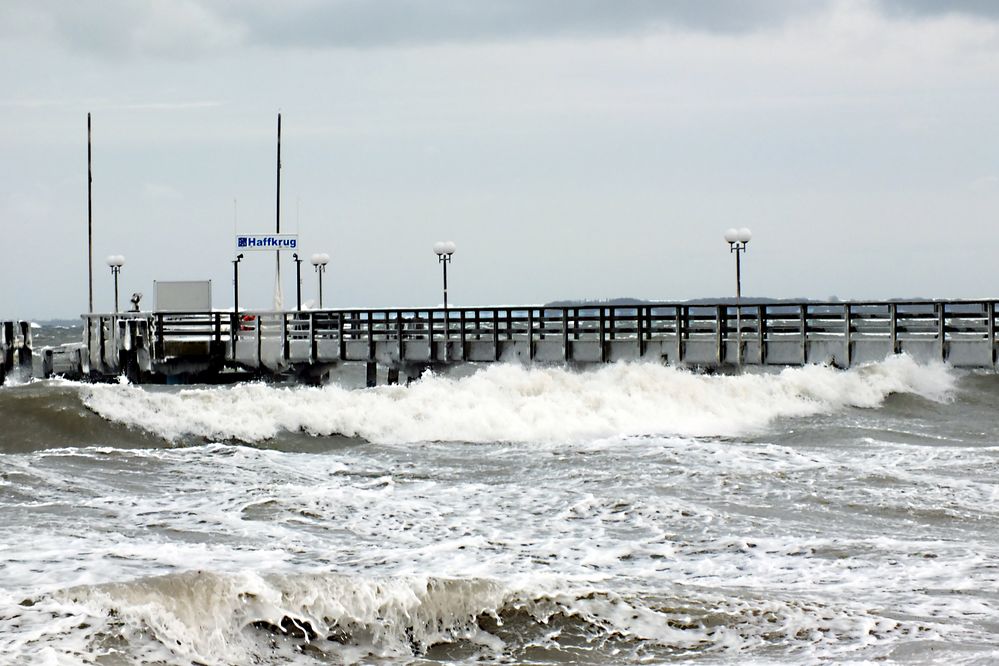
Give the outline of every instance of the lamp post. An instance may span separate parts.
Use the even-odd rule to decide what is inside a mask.
[[[449,338],[449,321],[447,287],[447,267],[451,260],[456,248],[454,241],[439,241],[434,244],[433,249],[434,253],[438,256],[439,263],[442,267],[443,273],[443,296],[445,339],[445,356],[447,353],[447,342]]]
[[[741,366],[742,360],[741,315],[741,265],[740,254],[746,251],[748,243],[752,236],[751,231],[744,227],[739,229],[731,228],[726,231],[724,235],[725,240],[730,246],[730,253],[735,253],[736,263],[736,307],[737,329],[737,365]]]
[[[293,259],[296,264],[296,297],[297,311],[302,311],[301,292],[301,265],[303,261],[297,253],[293,253]]]
[[[121,255],[111,255],[107,257],[106,263],[110,267],[114,280],[114,312],[118,313],[119,309],[118,288],[118,279],[121,269],[125,262],[125,258]]]
[[[238,316],[238,294],[239,290],[238,275],[238,268],[240,261],[244,256],[241,252],[232,261],[234,273],[233,283],[234,289],[234,306],[233,311]]]
[[[323,274],[330,259],[330,255],[327,253],[319,253],[311,255],[311,261],[318,275],[319,295],[319,306],[321,310],[323,306],[323,291],[322,287],[323,281]]]
[[[447,265],[451,262],[452,256],[456,248],[455,243],[451,241],[439,241],[434,244],[433,249],[434,253],[438,256],[439,262],[442,266],[443,270],[443,285],[444,307],[446,314],[448,305],[447,288]]]

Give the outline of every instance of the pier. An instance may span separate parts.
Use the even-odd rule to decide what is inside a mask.
[[[100,379],[124,375],[137,382],[211,382],[244,377],[271,378],[290,377],[321,384],[341,363],[366,363],[368,385],[374,385],[380,366],[391,383],[420,376],[427,368],[443,368],[454,364],[508,362],[583,366],[622,361],[646,361],[713,371],[727,371],[747,366],[793,366],[826,364],[845,369],[904,352],[921,362],[942,361],[961,368],[997,370],[997,300],[958,301],[780,302],[755,305],[662,303],[658,304],[449,308],[309,310],[303,311],[126,313],[85,315],[83,344],[45,350],[44,375],[63,374]]]

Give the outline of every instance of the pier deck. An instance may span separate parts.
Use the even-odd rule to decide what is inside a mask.
[[[921,361],[944,361],[956,367],[997,370],[996,300],[978,301],[919,301],[771,303],[760,305],[659,304],[557,307],[545,306],[426,309],[360,309],[270,312],[125,313],[85,315],[84,363],[95,377],[125,374],[137,380],[175,378],[201,381],[232,370],[264,375],[294,374],[315,382],[341,362],[369,363],[369,381],[376,365],[388,367],[390,375],[416,376],[426,367],[463,363],[505,362],[591,364],[644,360],[712,370],[744,366],[793,366],[819,362],[845,368],[904,352]]]

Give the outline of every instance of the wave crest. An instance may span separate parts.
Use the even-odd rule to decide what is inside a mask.
[[[872,614],[862,610],[733,594],[677,589],[675,595],[651,597],[627,596],[584,585],[574,587],[556,579],[526,579],[513,586],[485,578],[460,579],[425,576],[373,577],[328,574],[260,576],[252,573],[226,575],[204,572],[188,572],[128,582],[77,587],[21,602],[19,610],[0,615],[0,628],[9,623],[7,638],[0,641],[7,655],[29,663],[37,657],[71,654],[99,664],[102,657],[124,657],[132,663],[192,663],[215,664],[256,663],[359,663],[375,658],[403,662],[425,659],[449,661],[501,660],[610,662],[659,660],[687,653],[738,653],[765,643],[800,655],[803,649],[824,656],[859,648],[849,639],[861,633],[882,639],[931,638],[933,629]]]
[[[774,374],[705,375],[653,364],[617,364],[579,373],[567,369],[495,365],[461,379],[429,375],[408,387],[388,386],[354,391],[337,386],[284,388],[257,383],[169,392],[149,391],[131,385],[103,385],[84,388],[84,404],[107,420],[146,430],[172,441],[194,436],[212,440],[265,441],[284,431],[363,438],[374,443],[394,444],[431,441],[571,443],[624,435],[735,436],[763,428],[775,419],[827,413],[847,407],[876,408],[893,393],[915,394],[934,401],[947,401],[956,383],[956,374],[944,365],[920,365],[907,356],[894,356],[883,362],[846,371],[820,366],[789,368]]]

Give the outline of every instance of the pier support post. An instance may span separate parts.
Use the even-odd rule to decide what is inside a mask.
[[[767,313],[765,304],[757,306],[757,325],[758,347],[758,353],[759,365],[762,366],[766,364],[766,340],[767,336],[766,331],[767,321],[766,317]]]
[[[374,359],[376,355],[376,348],[374,334],[374,329],[375,325],[374,320],[374,313],[371,312],[366,313],[367,335],[368,359]]]
[[[527,314],[527,342],[528,360],[531,361],[534,357],[534,309],[528,309]]]
[[[601,307],[599,309],[599,334],[600,356],[601,363],[606,363],[608,359],[607,352],[606,319],[605,308]]]
[[[492,331],[493,343],[494,359],[496,362],[500,361],[501,355],[501,351],[499,337],[499,310],[495,308],[492,312]],[[507,313],[506,326],[509,327],[509,316]]]
[[[897,307],[895,303],[889,303],[889,335],[891,350],[892,355],[900,353],[899,352],[898,334]]]
[[[404,323],[403,314],[400,310],[394,313],[395,321],[394,320],[395,329],[395,334],[398,350],[397,354],[398,362],[402,364],[405,360],[404,331]],[[386,325],[388,328],[388,323]]]
[[[347,316],[343,313],[338,313],[336,316],[338,351],[338,360],[342,362],[345,360],[346,354],[346,347],[344,317]]]
[[[399,383],[400,371],[398,367],[390,367],[387,371],[387,385],[396,385]]]
[[[564,360],[567,364],[570,360],[569,331],[569,321],[568,317],[569,307],[562,310],[562,334],[563,354]]]
[[[803,366],[808,364],[808,305],[802,304],[799,309],[799,324],[801,340],[800,339],[801,349],[801,363]]]
[[[686,306],[676,306],[675,320],[676,348],[676,361],[673,365],[683,364],[685,348],[683,338],[686,328],[688,311]]]
[[[988,330],[990,357],[992,362],[992,366],[995,367],[997,362],[996,344],[997,338],[996,311],[995,307],[996,303],[994,301],[987,303],[986,312],[988,323]]]
[[[942,302],[935,304],[937,320],[937,331],[938,353],[941,361],[946,361],[947,357],[946,336],[946,319],[945,304]]]
[[[8,359],[8,350],[12,348],[11,343],[13,326],[12,322],[0,322],[0,386],[5,382],[9,362]]]
[[[725,346],[727,338],[727,306],[719,305],[716,308],[715,326],[716,330],[716,365],[720,367],[725,359]]]
[[[0,364],[5,368],[8,373],[13,372],[18,362],[18,356],[16,344],[16,333],[15,322],[4,322],[4,334],[5,344],[3,348],[3,358]]]
[[[853,325],[852,320],[852,312],[850,304],[846,303],[844,306],[844,348],[845,368],[849,369],[852,365],[852,329]]]
[[[18,353],[18,365],[21,371],[26,373],[30,377],[32,370],[33,357],[31,324],[27,321],[20,321],[18,325],[20,329],[22,343]]]
[[[463,308],[459,313],[459,320],[460,332],[459,336],[460,340],[460,354],[457,360],[461,362],[466,362],[468,354],[467,345],[467,335],[466,331],[467,319],[465,310]]]
[[[377,362],[366,362],[366,386],[370,388],[377,386]]]
[[[645,318],[642,306],[636,307],[636,336],[638,344],[638,356],[640,360],[645,357],[646,347]]]
[[[41,378],[48,379],[52,377],[54,373],[54,350],[51,348],[46,348],[42,351],[41,358]],[[2,383],[2,378],[0,378],[0,383]]]

